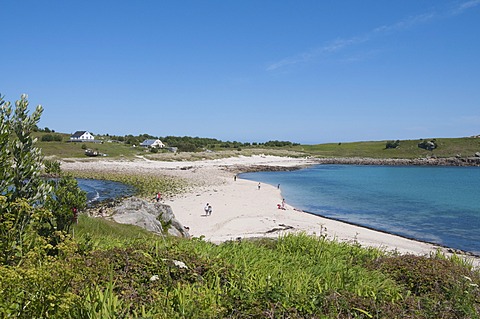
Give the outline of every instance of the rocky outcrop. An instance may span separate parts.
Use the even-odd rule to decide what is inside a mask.
[[[441,158],[436,158],[433,157],[429,158],[405,159],[385,159],[363,158],[317,158],[316,161],[319,164],[339,164],[362,165],[389,165],[394,166],[398,165],[403,166],[413,165],[424,166],[480,166],[480,158],[478,157],[459,158],[455,157]]]
[[[119,223],[136,225],[153,232],[160,234],[168,234],[179,237],[189,237],[188,228],[185,227],[176,219],[170,206],[165,204],[148,202],[148,201],[135,197],[131,197],[126,199],[119,205],[113,208],[110,218]]]
[[[292,171],[307,167],[310,165],[285,166],[271,165],[266,164],[268,165],[244,165],[224,166],[223,168],[228,171],[236,173],[259,172],[272,171],[270,172],[281,171]],[[312,164],[315,163],[312,159]]]

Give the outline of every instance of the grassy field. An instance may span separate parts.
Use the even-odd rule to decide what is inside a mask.
[[[422,149],[417,146],[422,140],[408,140],[400,141],[399,147],[394,149],[385,149],[386,141],[353,142],[351,143],[335,143],[312,145],[302,145],[294,148],[298,151],[305,152],[313,156],[324,157],[357,157],[380,158],[393,158],[406,159],[421,158],[430,156],[445,157],[453,157],[458,155],[462,157],[472,157],[475,153],[480,151],[480,138],[437,138],[436,142],[438,146],[436,150],[430,151]]]
[[[408,140],[400,141],[398,149],[385,149],[386,141],[375,141],[340,143],[332,143],[312,145],[303,145],[284,147],[273,147],[267,148],[263,146],[242,147],[241,150],[216,147],[213,152],[188,152],[172,153],[164,150],[157,153],[152,153],[145,149],[121,143],[110,142],[98,143],[72,143],[66,142],[70,135],[62,134],[63,142],[42,142],[40,137],[46,133],[36,133],[39,140],[38,144],[45,156],[57,158],[86,158],[84,148],[90,148],[106,155],[110,158],[121,158],[132,159],[136,156],[142,156],[154,160],[168,161],[214,159],[242,155],[246,156],[263,154],[268,155],[299,157],[311,156],[320,157],[352,157],[405,159],[422,158],[433,156],[440,157],[472,157],[475,153],[480,151],[480,138],[439,138],[435,139],[438,146],[436,150],[430,151],[419,148],[418,144],[422,140]]]
[[[34,136],[38,138],[38,145],[42,150],[43,155],[59,159],[64,158],[83,158],[87,157],[85,154],[85,148],[89,148],[114,158],[132,158],[136,155],[142,155],[145,151],[144,149],[131,147],[132,146],[121,143],[106,142],[102,143],[67,142],[70,135],[57,133],[44,133],[36,132]],[[55,141],[47,142],[41,141],[42,136],[46,134],[60,134],[64,140],[60,142]]]

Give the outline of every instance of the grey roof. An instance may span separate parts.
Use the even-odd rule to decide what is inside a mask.
[[[157,140],[155,139],[148,139],[144,141],[139,145],[144,146],[150,146],[154,144]]]
[[[77,131],[72,135],[70,136],[73,138],[78,138],[82,136],[82,135],[86,133],[86,131]]]

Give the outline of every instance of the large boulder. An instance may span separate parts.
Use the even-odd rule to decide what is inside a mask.
[[[114,220],[119,223],[136,225],[156,233],[163,234],[167,233],[179,237],[190,237],[188,230],[176,219],[170,206],[165,204],[148,202],[148,201],[134,197],[131,197],[126,199],[119,205],[113,209],[113,213],[110,217]]]

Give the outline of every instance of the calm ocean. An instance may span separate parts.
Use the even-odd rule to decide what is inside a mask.
[[[261,172],[240,174],[241,178],[280,186],[283,196],[289,204],[305,211],[331,218],[384,231],[406,237],[438,244],[471,252],[480,255],[480,167],[370,166],[340,165],[317,165],[309,168],[287,172]]]

